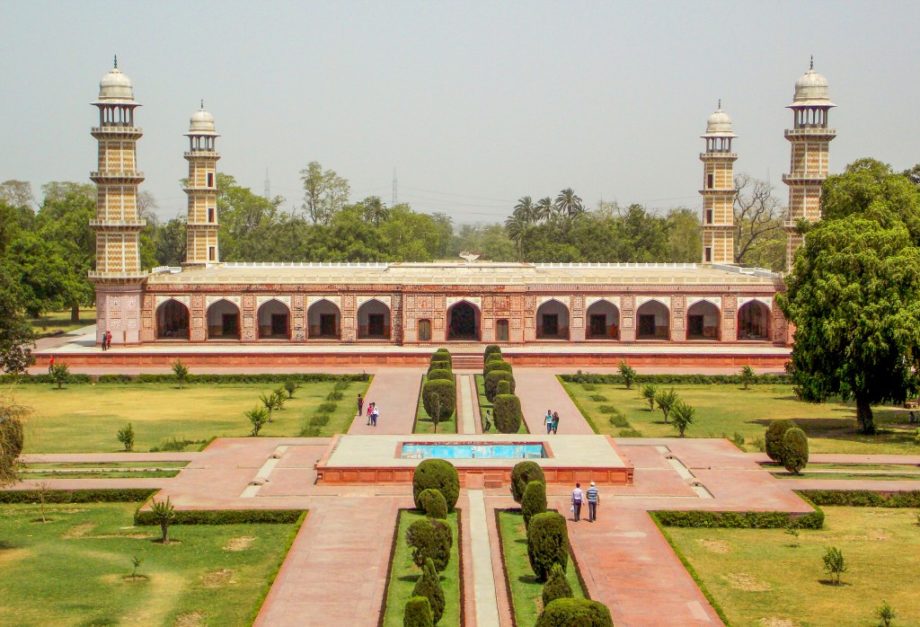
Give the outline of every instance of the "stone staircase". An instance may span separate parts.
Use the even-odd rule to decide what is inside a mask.
[[[451,353],[453,370],[476,370],[481,371],[484,365],[482,353]]]

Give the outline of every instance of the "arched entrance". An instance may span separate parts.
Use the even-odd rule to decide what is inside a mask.
[[[537,310],[536,315],[536,335],[537,339],[569,339],[569,315],[568,308],[562,303],[554,299],[544,302]]]
[[[189,310],[184,304],[174,299],[170,299],[159,305],[156,311],[156,323],[157,339],[189,340]]]
[[[687,340],[720,340],[720,310],[716,305],[708,301],[705,300],[694,303],[687,311]]]
[[[257,313],[258,323],[258,335],[259,339],[290,339],[290,312],[287,306],[283,303],[276,299],[271,299],[260,306]]]
[[[223,299],[214,303],[208,308],[206,316],[207,322],[207,340],[240,340],[239,309],[235,304],[227,300]]]
[[[447,332],[447,340],[453,340],[478,341],[480,324],[479,319],[479,309],[467,301],[460,301],[449,308],[447,312],[448,325]]]
[[[308,323],[308,339],[339,339],[341,328],[341,316],[339,308],[332,302],[326,299],[322,299],[314,303],[309,307],[307,315]]]
[[[601,300],[594,303],[587,309],[586,316],[588,324],[587,328],[586,339],[595,339],[618,340],[620,336],[620,317],[618,308],[612,303],[606,300]]]
[[[752,300],[741,306],[738,311],[737,340],[758,340],[760,341],[769,340],[770,336],[769,332],[770,328],[770,309],[763,303],[756,300]]]
[[[638,322],[637,329],[637,339],[644,340],[670,340],[670,312],[667,306],[656,300],[651,300],[640,306],[636,313],[636,318]]]
[[[376,299],[372,299],[362,304],[357,311],[358,327],[358,339],[390,339],[390,310],[384,303]]]

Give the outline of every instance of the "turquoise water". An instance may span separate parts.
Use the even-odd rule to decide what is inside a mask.
[[[453,459],[523,459],[544,458],[546,455],[542,444],[499,444],[489,443],[479,444],[469,443],[447,444],[419,444],[403,443],[401,450],[401,457],[408,459],[425,459],[430,458]]]

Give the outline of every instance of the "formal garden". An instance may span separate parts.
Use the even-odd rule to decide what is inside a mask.
[[[426,373],[422,375],[416,412],[416,417],[413,432],[418,433],[457,433],[457,393],[456,378],[454,374],[451,355],[447,349],[441,348],[433,353]]]
[[[43,453],[199,450],[215,437],[272,436],[326,436],[346,432],[355,416],[355,400],[358,394],[365,394],[370,381],[367,375],[196,375],[185,370],[184,375],[142,375],[137,377],[69,375],[57,381],[52,375],[20,377],[15,385],[10,379],[4,386],[4,394],[14,403],[31,409],[25,424],[25,453]]]
[[[523,418],[520,399],[515,393],[516,384],[511,364],[504,359],[500,347],[496,345],[489,345],[484,349],[483,361],[484,365],[482,374],[474,374],[483,433],[491,432],[506,433],[527,433],[528,429]]]

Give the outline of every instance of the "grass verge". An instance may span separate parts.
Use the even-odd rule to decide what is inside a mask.
[[[413,510],[401,510],[398,516],[393,556],[391,560],[381,626],[386,627],[403,627],[403,621],[405,604],[412,595],[413,588],[422,571],[412,562],[410,550],[405,540],[406,531],[412,523],[425,517],[423,513]],[[444,613],[438,625],[442,627],[460,627],[462,610],[460,552],[459,510],[448,515],[447,522],[452,531],[454,539],[447,568],[441,574],[441,583],[445,596],[445,608]]]
[[[417,403],[416,417],[413,427],[413,433],[431,434],[432,433],[457,433],[457,415],[456,408],[452,415],[446,420],[439,421],[437,425],[437,431],[435,431],[435,426],[424,407],[422,396],[422,392],[428,375],[422,375],[419,387],[419,393]]]

